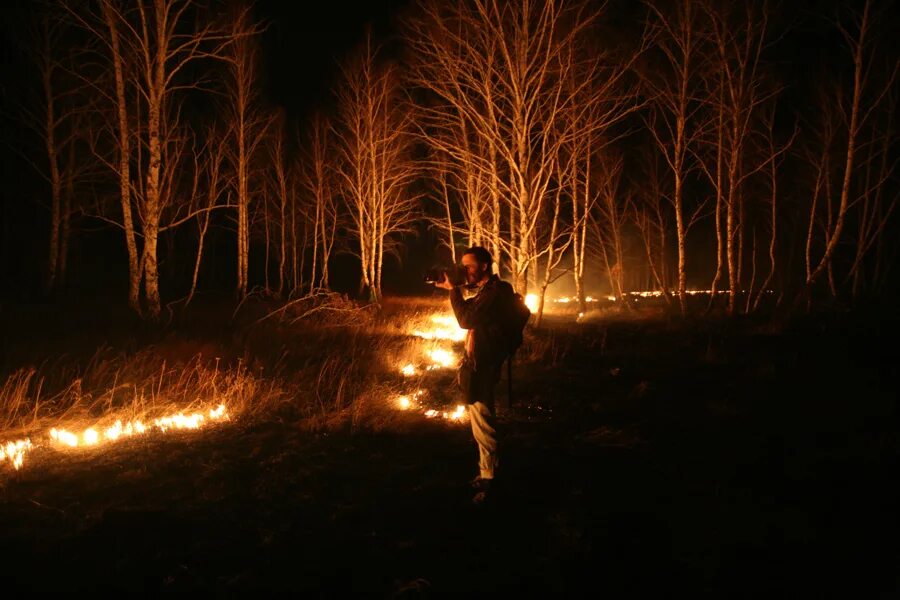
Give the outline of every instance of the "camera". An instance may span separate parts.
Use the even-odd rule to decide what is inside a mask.
[[[424,282],[429,284],[441,282],[443,279],[443,274],[446,273],[451,284],[455,286],[464,285],[466,282],[466,274],[464,269],[458,265],[454,265],[449,267],[435,267],[426,271],[423,277]]]

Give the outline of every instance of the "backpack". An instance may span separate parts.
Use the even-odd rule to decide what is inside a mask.
[[[511,357],[523,343],[523,331],[532,313],[526,304],[522,295],[513,291],[510,285],[510,293],[502,314],[501,327],[505,341],[507,356]]]
[[[508,285],[507,301],[503,307],[502,318],[500,322],[505,344],[506,355],[504,359],[507,365],[508,399],[507,409],[512,408],[514,401],[513,397],[512,370],[512,364],[514,355],[523,342],[523,331],[532,313],[526,304],[522,295],[514,291],[512,287]]]

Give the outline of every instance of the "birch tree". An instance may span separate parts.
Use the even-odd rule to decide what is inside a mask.
[[[677,291],[681,312],[685,312],[687,264],[686,238],[691,225],[700,212],[701,206],[690,207],[685,201],[685,183],[697,166],[692,154],[702,131],[701,123],[702,99],[696,91],[701,89],[701,51],[708,36],[700,24],[701,14],[696,0],[678,0],[670,5],[670,10],[665,12],[654,3],[647,3],[649,14],[646,35],[659,63],[650,65],[641,72],[651,105],[646,118],[647,129],[653,137],[671,173],[671,190],[667,195],[673,207],[676,227],[677,259]]]
[[[743,187],[746,180],[758,170],[759,166],[748,166],[751,140],[758,120],[760,106],[773,96],[774,90],[766,89],[761,67],[761,59],[768,28],[768,7],[764,1],[759,6],[745,5],[742,10],[732,10],[726,5],[708,6],[706,12],[710,23],[715,50],[713,62],[719,75],[717,99],[715,128],[716,134],[714,175],[710,176],[716,195],[717,272],[712,284],[713,296],[722,271],[722,254],[728,277],[728,313],[735,313],[738,294],[742,291],[741,274],[745,218],[745,197]],[[721,214],[724,206],[724,235]]]
[[[806,290],[809,296],[812,287],[824,272],[831,274],[832,260],[840,242],[853,201],[851,197],[852,184],[857,174],[860,135],[890,91],[897,77],[898,67],[896,61],[887,76],[878,81],[872,67],[877,54],[872,28],[873,11],[871,0],[867,0],[860,12],[850,10],[850,19],[854,24],[849,28],[839,22],[838,27],[843,37],[852,60],[852,79],[848,97],[841,95],[836,99],[829,98],[840,114],[840,125],[847,128],[841,132],[846,142],[839,159],[842,163],[838,194],[834,207],[830,195],[825,196],[825,209],[834,217],[829,219],[824,235],[823,247],[817,259],[811,257],[814,229],[812,225],[817,218],[817,211],[820,205],[816,200],[816,192],[821,188],[817,184],[810,206],[807,248]],[[823,159],[830,151],[823,147]],[[827,178],[827,168],[819,170]],[[827,118],[829,111],[824,107],[823,113]]]
[[[237,211],[237,266],[236,291],[239,298],[246,296],[248,290],[249,274],[251,194],[250,167],[252,159],[260,144],[265,138],[264,134],[270,120],[261,108],[258,93],[258,57],[257,36],[260,30],[257,24],[252,21],[249,7],[235,12],[230,25],[231,42],[225,56],[230,71],[226,86],[229,105],[229,118],[233,135],[230,159],[235,175],[235,199]]]
[[[192,214],[196,215],[197,235],[197,245],[190,289],[185,302],[185,306],[189,305],[196,292],[206,238],[213,210],[223,204],[222,196],[229,186],[225,165],[227,144],[230,134],[223,126],[210,125],[205,136],[206,141],[194,155],[195,161],[195,173],[198,179],[203,178],[205,185],[205,194],[193,194],[191,198]]]
[[[18,111],[20,120],[40,139],[42,158],[37,162],[23,152],[22,157],[31,164],[39,176],[46,181],[49,188],[48,206],[50,218],[46,266],[42,277],[47,292],[59,288],[61,272],[65,269],[68,243],[71,191],[79,172],[85,169],[82,161],[75,161],[74,149],[82,134],[78,126],[85,114],[83,86],[73,74],[73,67],[79,53],[68,51],[61,43],[71,24],[67,20],[51,13],[49,6],[38,11],[28,30],[23,47],[39,83],[37,94],[23,102]]]
[[[561,124],[569,111],[591,111],[593,102],[582,103],[586,96],[600,96],[609,101],[604,110],[596,112],[581,134],[604,130],[627,114],[630,99],[618,91],[627,62],[609,60],[606,52],[595,54],[585,77],[579,52],[581,38],[587,36],[599,15],[582,3],[566,4],[552,0],[505,3],[494,0],[474,0],[447,6],[434,2],[424,5],[421,18],[413,22],[408,40],[417,58],[412,81],[430,94],[432,101],[421,106],[421,135],[431,146],[457,164],[467,177],[482,182],[488,211],[469,211],[469,218],[488,212],[494,251],[508,266],[515,288],[526,292],[528,280],[536,281],[536,273],[529,270],[546,249],[537,247],[539,232],[544,205],[551,199],[555,166],[562,145],[573,132]]]
[[[409,185],[416,172],[410,157],[410,118],[401,101],[397,68],[392,64],[379,61],[379,53],[368,32],[358,55],[342,66],[342,80],[336,91],[340,117],[336,135],[340,157],[337,173],[339,177],[362,267],[361,286],[368,290],[370,299],[380,303],[381,297],[382,272],[385,256],[396,253],[396,235],[410,231],[415,212],[417,198],[410,194]]]
[[[305,223],[309,223],[313,228],[311,271],[308,293],[329,289],[329,262],[334,246],[338,226],[342,219],[336,200],[336,186],[334,169],[330,157],[335,156],[334,133],[330,124],[320,112],[314,116],[311,122],[300,166],[299,182],[304,200],[292,214],[298,215]],[[294,243],[296,264],[298,253],[304,252],[305,243],[301,247]],[[291,229],[296,232],[296,224]]]

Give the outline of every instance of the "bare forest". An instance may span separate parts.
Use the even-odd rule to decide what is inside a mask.
[[[357,257],[358,284],[343,291],[378,301],[383,295],[383,266],[404,263],[409,236],[430,236],[440,248],[433,258],[448,264],[467,245],[485,245],[520,294],[536,294],[542,307],[552,283],[563,283],[584,310],[591,292],[629,305],[629,294],[653,290],[683,313],[691,290],[709,292],[708,308],[739,314],[780,306],[855,305],[886,290],[897,245],[890,234],[897,200],[896,135],[897,58],[875,1],[817,16],[836,45],[819,77],[797,80],[776,53],[792,33],[784,8],[768,1],[744,5],[689,0],[621,8],[582,2],[423,2],[402,16],[390,41],[366,33],[357,47],[336,58],[330,100],[299,122],[265,99],[260,41],[268,26],[248,6],[217,10],[184,0],[130,4],[106,0],[96,3],[45,3],[31,15],[20,40],[30,65],[28,91],[8,110],[35,135],[25,158],[43,180],[37,199],[49,212],[42,259],[33,274],[50,291],[66,286],[70,240],[108,226],[119,232],[123,250],[109,267],[127,276],[131,310],[151,320],[186,304],[203,282],[212,243],[230,250],[231,287],[240,301],[252,293],[286,300],[330,290],[329,264],[337,254]],[[194,266],[190,278],[160,266],[161,243]],[[606,17],[617,10],[632,19],[620,28]]]

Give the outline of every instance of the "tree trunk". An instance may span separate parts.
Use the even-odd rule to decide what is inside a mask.
[[[807,278],[806,287],[811,288],[822,272],[830,267],[833,254],[840,240],[846,217],[849,201],[849,192],[854,166],[856,143],[859,127],[859,120],[860,100],[862,92],[863,62],[863,53],[868,24],[869,10],[869,2],[867,1],[863,10],[862,20],[860,24],[859,38],[856,43],[853,54],[854,64],[854,77],[848,134],[846,157],[842,182],[840,200],[836,221],[827,241],[825,250],[817,265]]]
[[[110,45],[115,84],[117,115],[118,155],[118,169],[119,197],[123,220],[123,227],[128,257],[129,277],[129,306],[138,314],[142,313],[139,296],[142,277],[142,269],[140,265],[132,214],[130,191],[130,150],[129,129],[122,55],[120,45],[116,18],[109,4],[110,0],[101,0],[101,6],[110,36]]]
[[[47,155],[50,169],[51,201],[51,226],[49,239],[48,260],[48,266],[46,276],[46,287],[48,291],[54,290],[57,284],[57,268],[59,256],[59,245],[62,186],[56,137],[56,127],[57,117],[55,109],[52,81],[52,66],[48,63],[43,70],[43,83],[46,107],[45,122],[45,138]],[[46,59],[49,63],[51,59],[49,44],[49,36],[45,35],[44,42],[47,46],[44,50]]]

